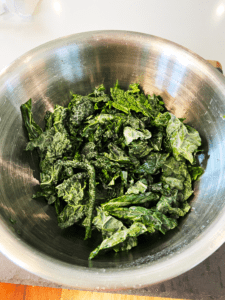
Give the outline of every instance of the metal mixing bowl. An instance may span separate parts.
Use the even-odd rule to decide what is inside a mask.
[[[185,272],[199,263],[214,252],[225,240],[225,157],[224,153],[225,145],[225,78],[202,58],[181,46],[154,36],[131,32],[119,31],[99,31],[72,35],[52,41],[28,52],[0,73],[0,237],[0,250],[14,262],[25,269],[46,279],[65,285],[88,290],[100,289],[111,290],[140,287],[166,280]],[[43,126],[43,117],[46,110],[52,110],[55,104],[66,105],[70,99],[70,92],[85,94],[90,93],[95,86],[104,83],[107,89],[116,83],[117,78],[122,88],[127,88],[131,82],[139,82],[145,93],[162,95],[168,109],[178,117],[186,118],[186,122],[198,130],[202,138],[204,151],[198,157],[205,171],[200,181],[195,183],[193,196],[191,200],[192,211],[181,220],[178,227],[165,235],[153,239],[143,238],[137,247],[127,253],[109,254],[98,257],[89,263],[87,258],[89,254],[100,241],[94,236],[91,240],[84,241],[84,231],[75,226],[62,231],[58,226],[54,209],[43,200],[31,200],[32,194],[37,191],[39,182],[38,159],[36,154],[24,151],[27,141],[27,136],[23,124],[20,111],[21,104],[32,98],[34,117],[37,123]]]

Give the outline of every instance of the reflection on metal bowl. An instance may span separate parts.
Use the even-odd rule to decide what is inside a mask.
[[[223,154],[225,146],[225,80],[221,74],[203,59],[185,48],[166,40],[145,34],[121,31],[100,31],[77,34],[57,39],[32,50],[18,59],[7,68],[1,72],[0,79],[0,229],[1,236],[0,250],[14,262],[29,271],[54,282],[82,289],[116,290],[149,285],[174,277],[185,272],[199,263],[215,251],[225,240],[225,186],[224,182],[225,158]],[[83,229],[75,226],[62,231],[58,226],[54,209],[43,200],[32,200],[32,195],[39,187],[38,157],[33,153],[23,151],[27,141],[26,133],[22,124],[20,105],[32,97],[34,118],[38,124],[43,126],[43,117],[46,110],[52,110],[55,104],[66,105],[70,99],[70,91],[86,95],[97,85],[104,83],[107,89],[116,83],[117,78],[122,88],[127,88],[131,82],[139,82],[145,93],[162,95],[168,109],[178,117],[186,118],[186,122],[199,131],[202,138],[204,151],[198,158],[206,171],[200,181],[195,183],[193,196],[191,200],[192,210],[179,224],[178,228],[163,236],[141,240],[138,246],[127,253],[109,254],[100,256],[89,263],[87,258],[89,254],[100,241],[94,236],[85,242]],[[13,225],[10,218],[16,221]]]

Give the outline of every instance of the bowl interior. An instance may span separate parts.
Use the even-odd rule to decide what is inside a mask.
[[[14,237],[37,251],[50,257],[77,266],[100,268],[125,268],[159,261],[181,252],[189,246],[198,243],[202,236],[214,225],[224,212],[224,174],[225,160],[223,155],[225,124],[223,117],[225,111],[224,90],[224,82],[215,71],[197,56],[174,44],[157,38],[144,35],[112,32],[110,33],[91,33],[84,36],[76,35],[55,41],[30,52],[19,59],[1,75],[0,82],[0,210],[1,219]],[[108,92],[118,79],[122,88],[127,88],[131,82],[140,82],[141,87],[146,94],[158,94],[162,96],[168,109],[178,117],[186,118],[185,122],[199,131],[202,138],[202,151],[199,155],[199,160],[205,171],[200,181],[194,184],[194,195],[191,200],[192,210],[188,215],[180,220],[178,227],[165,235],[157,234],[151,237],[140,237],[138,246],[127,253],[111,253],[97,257],[90,263],[87,258],[89,254],[100,242],[99,236],[94,234],[91,239],[84,241],[84,230],[76,225],[62,231],[58,226],[54,207],[47,205],[44,199],[32,200],[32,196],[38,189],[39,182],[38,159],[37,153],[24,151],[27,141],[27,137],[20,113],[20,105],[32,97],[33,102],[33,115],[37,123],[43,127],[43,117],[46,110],[52,110],[55,104],[65,105],[70,101],[70,92],[86,95],[97,85],[104,83]]]

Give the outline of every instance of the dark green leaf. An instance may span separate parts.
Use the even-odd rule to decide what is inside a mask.
[[[114,176],[113,177],[108,185],[109,186],[115,185],[115,180],[119,178],[121,176],[119,172],[118,174],[117,174]]]
[[[184,188],[186,186],[186,194],[190,193],[191,192],[192,194],[191,183],[187,167],[185,161],[178,161],[173,157],[169,157],[164,164],[162,168],[163,175],[161,176],[161,180],[165,183],[169,184],[170,187],[173,188],[180,190],[183,190]],[[188,182],[185,183],[187,180]],[[185,184],[185,185],[184,187],[184,182]]]
[[[129,145],[129,155],[131,156],[135,156],[139,158],[139,159],[146,156],[150,153],[153,148],[148,145],[148,141],[143,141],[139,140],[141,141],[134,141],[130,144]]]
[[[110,153],[104,153],[105,156],[111,160],[122,163],[130,163],[130,159],[129,158],[122,149],[121,149],[116,145],[112,143],[111,142],[108,146]]]
[[[127,126],[128,127],[125,127],[123,132],[125,139],[125,144],[128,145],[134,140],[136,140],[140,138],[142,140],[151,138],[151,133],[147,130],[143,130],[142,132]]]
[[[53,125],[53,113],[49,111],[47,111],[45,115],[45,130],[46,130],[50,129]]]
[[[128,179],[128,173],[129,172],[125,171],[122,170],[120,174],[122,182],[124,183],[124,186],[127,186],[128,182],[127,183]]]
[[[32,101],[30,98],[26,103],[21,105],[21,110],[24,123],[27,130],[28,136],[30,141],[31,141],[37,138],[42,134],[42,130],[35,122],[33,118],[32,109]]]
[[[147,182],[147,180],[143,178],[144,179],[142,179],[138,181],[132,186],[130,186],[126,193],[127,194],[138,194],[142,193],[142,194],[146,191],[148,187]]]
[[[161,197],[156,206],[157,210],[165,214],[167,213],[172,214],[172,215],[181,217],[185,215],[190,209],[190,205],[185,201],[186,202],[183,202],[181,207],[179,207],[179,204],[177,200],[178,191],[176,189],[174,192],[174,195],[168,196],[161,196]]]
[[[157,131],[159,132],[154,133],[152,139],[151,137],[150,143],[153,149],[153,150],[157,151],[161,151],[162,147],[163,136],[163,132],[161,131]]]
[[[194,180],[199,180],[201,176],[204,172],[204,169],[202,167],[198,166],[188,166],[188,170],[191,176],[191,179]]]
[[[128,229],[120,230],[115,233],[108,238],[104,239],[102,243],[94,250],[90,253],[89,259],[93,259],[100,251],[108,249],[113,248],[123,243],[130,237],[136,237],[148,231],[147,230],[146,228],[143,224],[139,223],[135,223]],[[124,249],[120,247],[118,250],[128,250],[137,245],[137,244],[132,238],[132,245],[129,246],[131,247],[123,247],[126,249]]]
[[[67,109],[59,105],[55,105],[54,111],[53,114],[53,125],[55,129],[55,132],[61,131],[60,132],[66,131],[65,130],[64,122],[67,116]]]
[[[155,174],[164,164],[169,155],[168,153],[152,152],[151,154],[147,156],[143,165],[141,165],[137,171],[137,173],[142,174]]]
[[[165,111],[165,108],[163,104],[162,103],[162,98],[160,96],[156,96],[155,94],[152,96],[148,95],[147,97],[149,105],[150,105],[152,109],[151,114],[153,119],[156,118],[159,113]]]
[[[70,131],[73,135],[79,125],[88,117],[94,113],[94,107],[93,103],[89,100],[84,99],[82,98],[81,100],[76,103],[76,104],[71,106],[70,111],[70,119],[69,117]]]
[[[134,222],[140,222],[144,224],[149,232],[153,233],[156,230],[160,230],[164,235],[166,231],[174,228],[177,226],[177,222],[175,219],[167,217],[167,216],[160,212],[153,209],[147,209],[143,207],[135,206],[131,206],[133,207],[125,208],[114,208],[116,209],[110,211],[110,214],[116,217],[124,220],[128,220]]]
[[[111,216],[110,216],[108,212],[104,211],[103,211],[101,207],[100,207],[96,209],[97,211],[97,215],[93,220],[92,222],[95,227],[100,231],[102,232],[103,239],[110,236],[119,230],[126,229],[122,222]]]
[[[102,203],[102,208],[105,210],[109,211],[114,208],[117,207],[129,206],[132,205],[137,204],[141,204],[158,200],[159,198],[158,194],[152,193],[153,192],[148,192],[144,194],[137,194],[139,195],[134,194],[130,194],[124,195],[120,197],[110,200],[110,201],[103,204]]]
[[[155,126],[159,127],[161,126],[165,127],[167,126],[169,121],[171,118],[171,114],[167,112],[163,113],[164,114],[160,113],[159,113],[156,117],[152,123]]]
[[[86,206],[85,205],[81,205],[67,204],[61,213],[59,214],[58,219],[58,226],[62,229],[69,227],[76,223],[80,220],[85,216],[86,208]]]
[[[105,94],[105,88],[103,84],[102,84],[97,87],[95,87],[93,92],[88,95],[89,99],[94,102],[96,103],[101,102],[106,102],[110,101],[109,95]]]
[[[151,117],[151,107],[148,102],[149,101],[145,98],[144,94],[139,95],[139,93],[137,93],[138,85],[135,88],[135,93],[132,91],[134,91],[132,87],[130,87],[131,89],[125,92],[124,90],[120,89],[118,83],[114,86],[115,87],[110,89],[112,99],[114,100],[112,104],[112,106],[118,110],[122,111],[128,115],[131,110],[138,113],[140,112],[141,113],[145,116]]]
[[[64,153],[71,149],[72,146],[70,141],[66,132],[60,133],[62,132],[56,132],[55,134],[55,130],[56,129],[52,128],[44,132],[37,138],[30,141],[27,145],[26,150],[30,150],[31,152],[34,148],[38,148],[42,153],[45,153],[45,158],[58,158],[62,157]]]
[[[132,114],[128,115],[125,122],[124,123],[125,126],[129,126],[128,125],[134,129],[138,130],[141,129],[145,129],[145,125],[144,122],[136,117],[132,116]],[[147,116],[146,118],[149,120],[149,119]]]
[[[84,169],[87,171],[89,178],[89,202],[87,206],[87,224],[88,224],[86,228],[85,239],[90,238],[91,236],[91,224],[93,216],[93,213],[95,201],[95,170],[93,166],[87,163],[80,162],[76,161],[66,161],[62,163],[65,166],[70,166],[74,168],[79,168]]]
[[[171,118],[168,123],[166,130],[168,138],[170,142],[173,152],[174,157],[178,160],[180,160],[180,156],[186,158],[191,164],[195,161],[194,160],[193,154],[201,144],[201,139],[198,132],[193,128],[189,126],[185,125],[177,118],[172,114],[170,114]]]
[[[81,182],[82,181],[78,179],[87,178],[87,173],[79,173],[74,175],[68,179],[63,181],[64,182],[57,186],[56,186],[58,197],[62,197],[64,200],[65,201],[71,203],[75,205],[82,204],[79,202],[82,202],[84,195],[84,190],[86,186],[86,182],[85,181],[83,186],[82,188]]]
[[[43,188],[47,186],[51,186],[55,184],[59,181],[59,175],[62,169],[62,162],[61,160],[57,160],[55,163],[48,166],[44,168],[42,163],[41,161],[40,166],[42,171],[40,174],[41,188]]]
[[[97,161],[92,161],[92,164],[97,168],[100,170],[105,171],[116,173],[117,172],[120,170],[120,164],[118,162],[111,160],[107,157],[104,155],[99,155],[96,160]],[[109,179],[111,178],[106,178]]]
[[[89,143],[86,143],[81,151],[81,153],[85,156],[87,160],[90,160],[98,156],[97,155],[96,147],[95,143],[91,142],[87,142]]]
[[[158,192],[162,194],[162,195],[166,195],[166,196],[171,194],[171,189],[169,185],[162,182],[160,182],[151,184],[150,185],[149,189],[154,192]]]
[[[186,181],[185,179],[184,186],[183,197],[183,201],[187,200],[193,193],[192,186],[192,182],[190,174],[187,174]]]

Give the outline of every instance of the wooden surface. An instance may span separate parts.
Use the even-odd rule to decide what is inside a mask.
[[[186,300],[184,299],[164,298],[144,296],[138,296],[104,293],[90,292],[73,290],[65,289],[60,289],[44,287],[31,286],[11,284],[9,283],[0,283],[0,299],[3,300]]]

